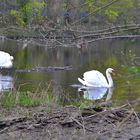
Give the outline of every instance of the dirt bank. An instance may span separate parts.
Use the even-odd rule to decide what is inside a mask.
[[[48,111],[46,108],[47,107],[29,108],[1,109],[0,114],[1,112],[0,131],[0,140],[39,140],[44,140],[48,139],[53,140],[91,140],[95,139],[102,140],[108,139],[123,140],[136,140],[140,139],[140,114],[134,111],[134,109],[128,109],[127,105],[119,107],[110,109],[104,108],[92,108],[84,109],[80,110],[79,108],[71,106],[63,107],[58,109],[54,108]]]

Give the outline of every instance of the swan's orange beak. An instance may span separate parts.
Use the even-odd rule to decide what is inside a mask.
[[[112,71],[112,75],[116,75],[116,73],[114,69]]]

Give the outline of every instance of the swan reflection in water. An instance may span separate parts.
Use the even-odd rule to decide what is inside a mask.
[[[79,87],[78,90],[79,92],[82,91],[84,95],[82,96],[86,99],[93,100],[98,100],[103,98],[105,94],[107,94],[106,101],[107,101],[111,100],[113,92],[113,88],[98,87],[88,87],[82,86],[84,87]]]
[[[8,91],[13,88],[13,77],[6,75],[7,76],[0,75],[0,92],[7,91]]]

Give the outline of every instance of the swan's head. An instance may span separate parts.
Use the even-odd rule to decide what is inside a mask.
[[[110,73],[110,74],[114,73],[115,70],[111,68],[108,68],[106,71],[106,73]]]
[[[14,57],[12,56],[10,56],[10,60],[14,60]]]
[[[114,71],[114,69],[110,68],[109,67],[106,71],[106,75],[109,83],[108,82],[108,87],[113,87],[113,81],[111,75],[111,74],[115,74]]]

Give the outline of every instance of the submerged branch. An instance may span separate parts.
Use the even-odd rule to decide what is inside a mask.
[[[133,38],[140,39],[140,35],[121,35],[123,36],[119,35],[121,36],[111,36],[103,37],[95,39],[88,41],[88,43],[95,42],[96,41],[110,39],[128,39],[128,38],[132,39]]]
[[[95,30],[80,30],[70,29],[70,31],[77,33],[94,33],[92,34],[96,33],[100,33],[107,32],[111,31],[125,28],[126,29],[130,27],[134,27],[134,28],[139,27],[140,29],[140,24],[130,24],[126,25],[122,25],[114,26],[107,28],[99,30],[101,29],[97,30],[93,31]],[[130,28],[130,29],[131,29],[132,28]]]
[[[72,70],[72,66],[56,67],[49,66],[47,67],[39,67],[28,69],[20,69],[15,71],[18,72],[48,72],[59,71],[66,70],[64,71]]]
[[[96,34],[90,34],[79,36],[75,39],[80,38],[84,38],[91,37],[89,38],[94,37],[96,37],[94,38],[101,36],[105,36],[115,34],[121,32],[133,30],[140,29],[140,27],[130,27],[132,28],[123,29],[119,30],[118,28],[111,29],[114,31],[108,32],[101,32],[103,33],[99,32]]]

